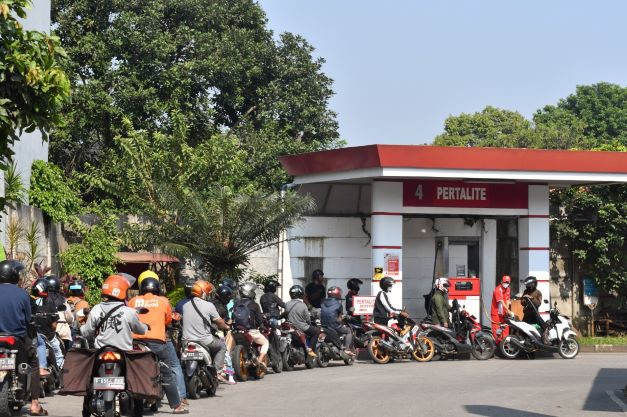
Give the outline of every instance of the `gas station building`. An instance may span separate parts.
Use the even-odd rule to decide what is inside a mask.
[[[391,299],[396,308],[405,306],[413,317],[425,317],[424,296],[431,290],[433,275],[453,278],[449,294],[485,322],[482,305],[489,309],[492,293],[502,275],[512,275],[512,294],[517,292],[519,281],[530,275],[538,277],[538,288],[546,299],[550,296],[549,192],[551,188],[627,182],[627,153],[612,152],[392,145],[370,145],[280,157],[282,165],[294,179],[291,187],[299,193],[312,196],[318,209],[302,223],[286,232],[287,241],[278,246],[278,268],[284,298],[293,283],[307,284],[314,269],[324,270],[328,286],[339,285],[346,292],[346,280],[357,277],[365,282],[360,295],[375,295],[379,290],[377,278],[389,275],[396,280]]]

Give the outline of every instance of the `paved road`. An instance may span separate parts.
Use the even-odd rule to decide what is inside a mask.
[[[191,402],[190,416],[231,416],[235,417],[320,416],[452,416],[469,415],[494,417],[596,416],[627,416],[627,409],[622,410],[607,392],[624,403],[627,399],[620,390],[627,384],[627,354],[582,353],[574,361],[555,358],[509,361],[495,359],[485,362],[473,360],[445,361],[422,364],[411,362],[376,365],[369,362],[359,362],[351,367],[334,366],[324,369],[303,370],[267,376],[264,380],[249,382],[221,388],[216,398],[205,398]],[[51,416],[68,417],[80,416],[81,398],[55,396],[44,400]],[[167,416],[169,412],[165,411],[157,415]]]

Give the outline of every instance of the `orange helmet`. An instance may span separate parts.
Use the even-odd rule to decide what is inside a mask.
[[[127,279],[119,275],[110,275],[104,282],[102,286],[102,294],[119,300],[125,300],[127,297],[127,292],[130,287],[130,285]]]
[[[215,287],[210,282],[202,280],[197,280],[192,287],[191,292],[192,296],[201,298],[202,299],[206,299],[209,295],[213,293]]]
[[[511,277],[507,275],[505,275],[504,277],[503,275],[501,282],[504,283],[511,283]]]

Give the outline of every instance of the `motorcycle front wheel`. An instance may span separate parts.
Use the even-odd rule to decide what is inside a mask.
[[[318,351],[316,361],[318,365],[318,367],[322,368],[326,368],[329,364],[328,346],[323,342],[324,343],[319,343],[318,347]]]
[[[513,359],[517,358],[520,353],[520,348],[512,341],[520,342],[520,338],[515,335],[508,335],[500,342],[499,346],[499,350],[502,355],[507,359]]]
[[[495,343],[492,337],[488,335],[483,334],[477,336],[472,342],[471,351],[472,355],[478,360],[485,360],[489,359],[493,357],[496,349]]]
[[[186,381],[188,396],[191,399],[199,399],[203,388],[202,382],[196,371],[192,376],[187,378]]]
[[[567,359],[572,359],[576,357],[579,351],[580,347],[579,343],[576,338],[570,336],[569,338],[561,340],[559,344],[559,353],[562,358]]]
[[[385,364],[389,362],[392,356],[382,347],[381,342],[381,338],[378,336],[373,336],[370,340],[368,344],[368,351],[371,357],[375,363],[381,364]]]
[[[294,368],[293,364],[291,363],[290,362],[290,354],[291,348],[288,346],[282,354],[281,356],[282,358],[283,368],[284,370],[289,372],[293,370]]]
[[[435,346],[431,339],[427,337],[423,336],[418,336],[416,343],[418,347],[412,353],[413,359],[419,362],[428,362],[434,357],[435,353]],[[426,350],[424,352],[420,347],[420,342],[424,345]]]

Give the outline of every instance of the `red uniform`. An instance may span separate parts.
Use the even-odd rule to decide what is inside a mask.
[[[501,335],[497,335],[497,329],[499,329],[501,323],[504,323],[506,314],[505,311],[505,307],[510,303],[510,288],[505,288],[501,285],[498,285],[495,289],[493,293],[491,308],[491,312],[492,330],[495,341],[498,344],[508,333],[509,328],[505,327]]]

